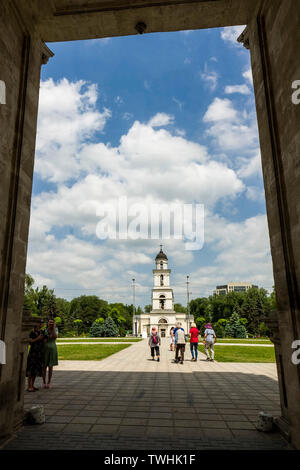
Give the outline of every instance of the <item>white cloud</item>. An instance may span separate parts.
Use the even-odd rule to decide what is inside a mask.
[[[203,118],[203,122],[215,122],[227,120],[231,121],[237,119],[237,112],[232,103],[229,99],[225,99],[215,98],[208,108]]]
[[[250,114],[244,109],[236,109],[232,101],[227,98],[223,99],[217,97],[209,106],[203,118],[203,122],[210,124],[206,132],[208,136],[212,137],[214,142],[222,152],[232,150],[241,152],[239,153],[253,154],[254,149],[256,149],[258,145],[258,136],[256,118],[252,111]]]
[[[168,125],[173,123],[174,121],[174,116],[164,113],[160,112],[153,116],[148,123],[149,126],[152,127],[160,127]]]
[[[186,133],[187,132],[183,129],[176,128],[174,131],[176,135],[183,137],[185,137]]]
[[[207,64],[205,64],[203,72],[200,72],[200,76],[202,80],[206,83],[210,90],[213,91],[216,89],[218,80],[218,75],[216,71],[208,70],[208,68]]]
[[[253,85],[253,78],[251,66],[250,68],[243,72],[243,74],[242,74],[245,79],[252,85]]]
[[[103,131],[107,120],[111,116],[110,109],[104,108],[102,113],[96,109],[97,94],[97,87],[93,84],[87,85],[85,81],[69,82],[66,78],[56,83],[51,79],[41,82],[39,105],[38,123],[35,170],[40,176],[54,182],[63,182],[80,174],[80,166],[77,156],[77,152],[85,142],[97,131]]]
[[[122,117],[124,120],[129,120],[133,118],[133,114],[128,112],[125,112]]]
[[[247,85],[243,84],[244,85],[229,85],[225,87],[225,93],[228,94],[238,93],[246,95],[251,94],[251,92]]]
[[[261,175],[262,171],[261,162],[261,156],[259,151],[257,151],[256,155],[250,159],[243,159],[240,167],[238,171],[238,175],[243,178],[248,178],[252,176],[259,175]]]
[[[224,41],[229,43],[233,45],[239,45],[239,42],[238,44],[237,39],[244,30],[245,28],[245,26],[233,26],[231,27],[227,27],[222,29],[221,33],[221,37]]]
[[[247,198],[252,201],[259,202],[264,202],[265,198],[265,194],[263,189],[261,187],[253,186],[249,186],[247,187],[246,196]]]
[[[130,273],[136,271],[141,283],[139,290],[141,296],[150,294],[152,282],[151,269],[159,240],[116,241],[110,240],[103,243],[95,238],[96,225],[100,218],[95,215],[99,204],[113,203],[122,195],[127,196],[129,204],[144,203],[148,206],[153,203],[192,202],[205,202],[210,215],[220,201],[233,200],[246,189],[249,198],[255,191],[247,189],[240,178],[251,174],[251,168],[256,166],[241,157],[238,172],[214,159],[204,146],[186,139],[183,130],[168,131],[163,127],[174,123],[174,117],[165,113],[158,113],[145,124],[135,120],[116,148],[99,141],[99,131],[103,130],[110,113],[107,109],[100,114],[96,107],[98,93],[95,87],[81,82],[71,83],[65,80],[56,84],[51,80],[46,82],[40,105],[39,136],[38,148],[40,163],[35,170],[46,180],[58,183],[55,190],[34,196],[32,200],[32,214],[30,228],[30,242],[27,270],[41,283],[44,279],[47,285],[63,289],[70,286],[80,289],[94,289],[97,294],[111,301],[121,299],[125,302],[130,301]],[[244,223],[232,225],[224,219],[209,215],[206,226],[206,242],[217,249],[216,263],[206,274],[212,273],[210,282],[214,282],[220,274],[219,254],[223,249],[221,241],[239,233],[239,225],[246,236],[250,231]],[[237,111],[230,100],[221,100],[217,97],[207,111],[205,120],[214,138],[214,126],[226,126],[229,118],[230,134],[234,138],[234,127],[242,116],[243,122],[248,119],[248,115]],[[178,266],[193,262],[195,253],[185,251],[181,240],[170,240],[167,244],[168,253]],[[78,292],[57,291],[57,295],[72,296]],[[138,266],[149,267],[149,274],[139,273]],[[47,124],[51,125],[51,118],[56,121],[52,130],[47,135]],[[229,251],[234,248],[234,243],[224,248]],[[56,105],[50,100],[49,95],[54,96]],[[246,130],[240,137],[240,141],[245,139]],[[42,166],[47,164],[47,156],[49,161],[46,172]],[[75,123],[74,127],[67,124],[71,121]],[[238,243],[242,243],[243,239],[237,238]],[[61,155],[57,159],[56,151]]]
[[[190,274],[191,284],[191,290],[196,291],[198,283],[201,295],[211,295],[216,285],[234,281],[250,281],[261,286],[265,286],[271,289],[273,282],[273,276],[267,220],[265,215],[258,215],[236,223],[229,222],[225,219],[216,215],[210,214],[206,215],[205,241],[216,253],[215,262],[207,266],[205,265]]]

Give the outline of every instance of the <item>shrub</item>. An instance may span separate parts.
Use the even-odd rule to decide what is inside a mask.
[[[217,337],[221,338],[225,337],[225,333],[226,325],[228,324],[228,320],[221,318],[214,324],[214,330],[216,334]]]
[[[93,323],[91,328],[90,331],[90,335],[93,337],[114,337],[118,336],[119,331],[112,318],[108,317],[102,322],[97,320],[101,320],[99,319],[98,319]]]
[[[231,316],[228,323],[225,328],[225,332],[226,336],[236,338],[245,338],[247,334],[247,331],[244,325],[241,323],[239,315],[235,312],[231,315]]]
[[[204,333],[205,328],[205,324],[207,323],[206,319],[203,317],[200,317],[196,318],[195,322],[197,326],[197,327],[199,330],[201,335],[205,334]]]

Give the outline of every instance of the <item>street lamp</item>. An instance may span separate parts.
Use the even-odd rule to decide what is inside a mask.
[[[133,277],[132,281],[133,297],[133,335],[135,330],[135,335],[137,338],[137,322],[135,312],[136,311],[135,306],[135,280]]]
[[[187,279],[186,283],[187,287],[187,319],[188,333],[190,328],[189,322],[190,324],[190,313],[189,298],[190,294],[189,289],[189,275],[187,275]]]

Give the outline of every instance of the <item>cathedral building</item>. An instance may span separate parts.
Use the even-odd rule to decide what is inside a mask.
[[[174,299],[173,290],[171,286],[170,279],[171,270],[168,267],[168,259],[166,255],[163,251],[161,244],[161,248],[155,259],[155,269],[153,269],[152,307],[152,310],[148,313],[143,313],[139,315],[135,315],[133,319],[133,333],[139,336],[148,337],[150,334],[152,326],[156,326],[161,337],[169,336],[170,328],[176,324],[179,320],[187,333],[193,320],[193,316],[174,311]]]

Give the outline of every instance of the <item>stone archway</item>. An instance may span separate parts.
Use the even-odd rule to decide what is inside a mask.
[[[164,318],[160,318],[159,322],[158,323],[158,331],[161,337],[164,338],[167,336],[168,326],[168,321]]]
[[[0,390],[2,407],[0,413],[0,437],[9,434],[22,417],[23,392],[26,344],[23,340],[22,328],[26,332],[26,319],[22,315],[24,279],[30,210],[40,75],[40,67],[52,54],[42,41],[61,41],[136,34],[135,26],[142,19],[146,26],[146,32],[183,30],[248,24],[247,32],[240,39],[250,49],[259,129],[266,202],[277,299],[278,315],[274,314],[273,324],[282,411],[281,423],[288,428],[294,445],[300,449],[300,366],[291,361],[291,344],[300,338],[300,282],[299,209],[300,191],[298,163],[299,159],[299,105],[292,101],[293,86],[300,77],[298,57],[300,7],[292,0],[220,0],[216,1],[194,0],[183,2],[172,0],[157,1],[113,0],[109,2],[88,0],[81,2],[69,0],[19,2],[13,1],[1,4],[0,30],[2,67],[0,78],[6,87],[6,104],[0,104],[0,126],[3,131],[1,138],[0,161],[3,177],[0,187],[1,214],[2,220],[0,239],[1,258],[0,295],[0,340],[5,342],[7,351],[7,365],[0,365]]]

